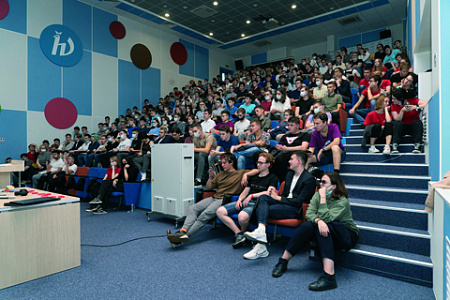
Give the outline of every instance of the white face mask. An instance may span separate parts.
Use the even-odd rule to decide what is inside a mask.
[[[331,186],[326,189],[326,194],[327,196],[331,195],[334,189],[333,186]]]
[[[199,138],[200,137],[200,133],[198,132],[194,132],[193,134],[195,138]]]
[[[276,95],[276,99],[279,100],[283,97],[280,95]]]
[[[41,152],[46,152],[46,149],[41,149]]]
[[[269,96],[265,96],[265,100],[269,101],[270,99],[271,101],[271,97]]]
[[[136,134],[132,134],[132,138],[134,139],[138,136]]]
[[[120,137],[123,141],[125,139],[125,135],[120,135]]]
[[[319,80],[318,81],[317,79],[316,84],[318,87],[321,83],[321,81]]]
[[[304,91],[303,90],[300,94],[301,97],[305,97],[306,96],[306,92]]]
[[[178,118],[174,118],[174,121],[177,122],[178,122],[179,119]]]
[[[163,121],[163,125],[167,125],[167,121]]]
[[[321,110],[320,108],[315,108],[314,111],[315,114],[319,113]]]

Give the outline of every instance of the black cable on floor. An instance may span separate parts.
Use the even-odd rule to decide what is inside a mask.
[[[156,236],[149,236],[132,239],[118,244],[106,245],[99,245],[85,244],[81,244],[81,246],[90,247],[114,247],[126,244],[130,242],[136,241],[138,240],[152,238],[165,237],[168,235],[160,235]]]

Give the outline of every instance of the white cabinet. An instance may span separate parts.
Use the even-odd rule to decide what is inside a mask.
[[[194,204],[194,148],[193,144],[158,144],[151,147],[151,185],[152,213],[161,214],[170,217],[175,218],[177,221],[185,217],[190,206]]]

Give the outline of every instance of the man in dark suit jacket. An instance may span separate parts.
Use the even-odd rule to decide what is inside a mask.
[[[293,219],[302,217],[302,207],[303,203],[308,203],[314,194],[316,187],[316,183],[315,179],[310,173],[305,170],[305,166],[307,159],[307,154],[300,151],[293,152],[289,161],[290,170],[286,176],[285,186],[280,197],[275,189],[269,190],[269,196],[265,195],[260,196],[258,201],[257,212],[258,228],[253,231],[244,233],[244,236],[249,240],[259,242],[250,252],[244,254],[244,258],[249,259],[255,259],[268,256],[268,252],[265,245],[267,243],[266,228],[268,218],[275,219]]]

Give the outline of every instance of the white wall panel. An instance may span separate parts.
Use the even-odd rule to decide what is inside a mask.
[[[6,30],[0,29],[0,54],[0,66],[1,66],[0,79],[1,103],[3,109],[18,110],[27,110],[27,37],[21,34]]]
[[[101,116],[110,115],[112,120],[113,116],[118,116],[118,60],[110,56],[97,53],[92,53],[92,116]]]
[[[163,71],[164,70],[172,72],[179,73],[179,65],[176,64],[172,59],[170,53],[170,48],[174,42],[179,42],[179,38],[173,35],[168,34],[163,32],[159,32],[160,46],[159,50],[160,56],[160,64],[159,68]],[[163,80],[161,80],[161,84],[164,85]],[[163,92],[164,90],[161,86],[161,91]]]
[[[27,5],[27,34],[36,38],[39,38],[42,31],[44,29],[48,26],[54,24],[62,24],[62,5],[63,1],[59,0],[28,0]]]
[[[164,37],[164,35],[156,32],[151,28],[142,24],[142,36],[141,43],[147,46],[151,53],[152,57],[152,62],[151,67],[160,69],[163,65],[170,64],[174,64],[172,60],[168,61],[162,61],[161,58],[163,52],[170,52],[170,47],[161,48],[161,43],[160,36]]]
[[[124,17],[119,16],[118,19],[124,26],[126,30],[126,36],[122,39],[118,40],[118,58],[127,61],[131,62],[130,53],[131,49],[134,45],[138,43],[142,43],[141,25],[140,24],[129,19]]]
[[[34,143],[39,146],[42,142],[45,139],[49,140],[51,145],[54,138],[60,138],[62,142],[66,133],[73,133],[73,129],[68,129],[66,130],[62,129],[58,129],[52,126],[46,121],[45,117],[44,112],[27,111],[27,144]]]

